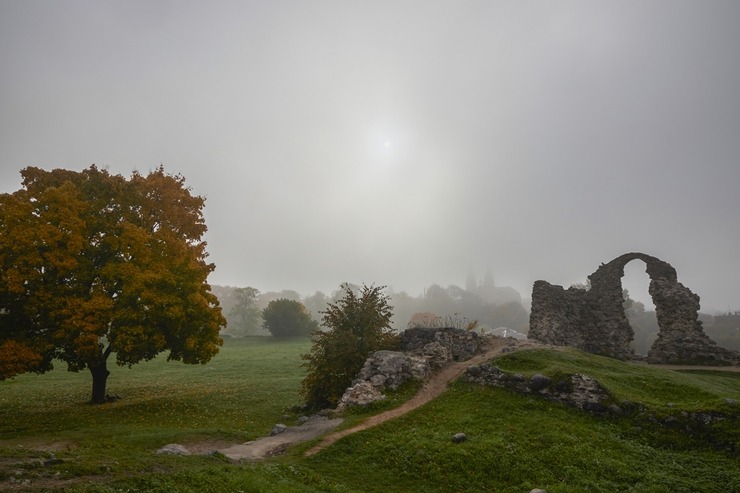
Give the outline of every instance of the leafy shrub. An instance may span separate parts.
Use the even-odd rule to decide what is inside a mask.
[[[264,327],[274,336],[279,337],[306,336],[318,328],[318,324],[313,320],[303,304],[297,301],[285,299],[279,299],[270,302],[267,307],[263,310],[262,315],[264,322]]]
[[[330,330],[315,332],[313,344],[309,353],[302,356],[307,373],[302,383],[302,393],[309,407],[315,409],[334,407],[363,365],[369,354],[374,351],[395,348],[399,339],[391,331],[392,308],[389,304],[389,297],[382,292],[383,287],[362,287],[358,296],[349,285],[343,284],[344,297],[335,304],[330,303],[322,318],[322,324]]]

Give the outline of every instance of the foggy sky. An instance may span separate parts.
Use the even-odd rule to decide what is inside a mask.
[[[601,264],[629,251],[641,251],[672,263],[680,281],[702,297],[702,310],[740,310],[740,2],[732,1],[372,1],[67,1],[0,0],[0,193],[18,190],[23,167],[84,169],[94,163],[126,176],[164,165],[168,172],[181,173],[196,194],[205,196],[212,283],[269,290],[334,291],[342,281],[382,285],[417,296],[430,283],[463,285],[470,269],[480,276],[490,267],[498,285],[512,285],[528,298],[537,278],[565,286],[582,281]],[[639,300],[648,297],[644,263],[632,262],[625,283]]]

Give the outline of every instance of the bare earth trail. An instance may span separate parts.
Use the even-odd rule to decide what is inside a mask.
[[[452,363],[444,367],[432,375],[429,380],[425,382],[422,388],[409,400],[400,406],[369,418],[354,427],[332,433],[328,435],[318,444],[305,452],[305,456],[311,456],[330,446],[339,440],[351,434],[371,428],[406,414],[433,400],[444,392],[450,383],[462,375],[469,366],[483,363],[500,354],[508,341],[502,338],[489,340],[484,352],[464,361]]]

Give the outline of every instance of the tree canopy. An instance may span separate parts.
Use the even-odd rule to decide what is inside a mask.
[[[314,330],[318,329],[318,323],[314,321],[306,308],[301,302],[287,299],[277,299],[269,302],[268,306],[263,310],[262,315],[264,322],[264,326],[273,336],[280,337],[307,336],[311,334]]]
[[[22,170],[22,188],[14,193],[0,195],[0,380],[25,372],[42,373],[51,369],[54,358],[65,361],[70,371],[90,370],[93,378],[92,402],[102,402],[106,399],[107,359],[114,353],[117,365],[132,365],[169,350],[168,359],[194,364],[208,362],[222,343],[218,333],[225,322],[216,298],[211,292],[206,278],[215,266],[206,262],[206,244],[201,238],[207,230],[202,213],[204,198],[192,195],[182,176],[166,174],[162,166],[145,176],[135,171],[129,180],[93,166],[80,172],[58,169],[49,172],[32,166]]]
[[[343,284],[344,296],[335,303],[329,303],[327,310],[323,313],[322,324],[330,330],[314,332],[314,340],[310,352],[302,356],[307,373],[302,383],[302,392],[309,407],[317,409],[335,405],[362,367],[369,354],[374,351],[394,348],[397,343],[397,337],[391,329],[392,308],[389,304],[389,297],[383,293],[384,287],[374,287],[362,286],[357,294],[350,285]]]
[[[228,333],[236,335],[242,335],[255,334],[259,332],[261,328],[261,311],[256,303],[260,293],[258,289],[251,287],[245,287],[243,288],[235,288],[233,291],[234,303],[227,315],[228,325]]]

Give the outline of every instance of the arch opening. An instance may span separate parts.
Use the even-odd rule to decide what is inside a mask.
[[[626,263],[621,281],[624,297],[624,311],[628,322],[633,331],[633,337],[630,346],[638,356],[646,356],[658,336],[660,330],[656,314],[656,308],[648,288],[651,279],[646,270],[647,265],[641,258]]]

